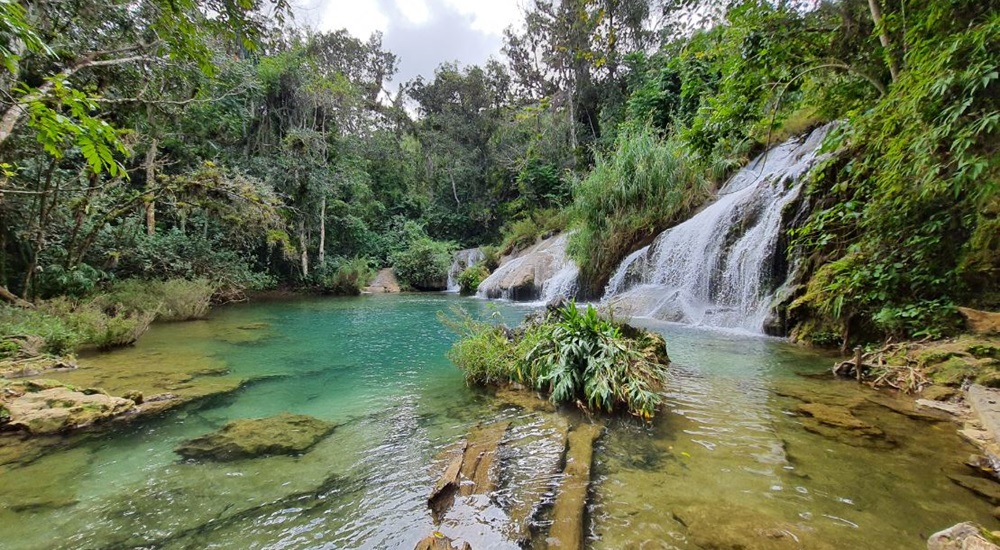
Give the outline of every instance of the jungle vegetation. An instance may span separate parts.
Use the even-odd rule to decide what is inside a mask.
[[[886,0],[533,0],[527,3],[524,27],[507,30],[503,52],[482,67],[444,63],[432,74],[388,90],[398,60],[377,34],[361,40],[344,31],[320,32],[297,25],[285,0],[110,0],[55,2],[0,0],[0,292],[12,308],[97,310],[110,319],[134,316],[105,299],[127,282],[198,281],[182,292],[197,305],[207,284],[216,303],[277,286],[355,294],[376,267],[394,266],[414,289],[438,286],[443,258],[455,248],[494,244],[494,254],[509,253],[554,230],[577,228],[570,246],[591,290],[601,288],[619,260],[701,206],[726,177],[768,146],[827,121],[842,121],[827,147],[835,153],[810,184],[811,217],[792,234],[796,254],[806,259],[806,288],[789,307],[800,339],[833,344],[852,337],[943,335],[956,329],[956,306],[1000,307],[1000,202],[998,186],[1000,111],[1000,7],[996,1]],[[89,329],[73,329],[101,346],[128,339]]]

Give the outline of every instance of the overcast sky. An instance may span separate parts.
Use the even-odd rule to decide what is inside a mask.
[[[520,25],[522,0],[299,0],[296,10],[297,20],[315,29],[329,31],[345,28],[358,38],[366,39],[375,31],[383,32],[383,47],[398,56],[398,70],[393,86],[410,80],[418,75],[432,77],[435,68],[443,62],[457,61],[464,65],[484,63],[491,55],[499,57],[504,29],[513,24]]]

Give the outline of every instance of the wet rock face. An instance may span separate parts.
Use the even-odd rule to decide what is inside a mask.
[[[335,424],[304,415],[283,414],[278,416],[261,419],[238,420],[227,424],[217,432],[191,440],[174,450],[184,458],[220,461],[227,461],[273,455],[292,455],[306,452],[335,429]]]
[[[22,430],[34,435],[53,434],[87,426],[111,419],[134,409],[136,404],[133,400],[109,396],[101,390],[91,389],[79,390],[55,381],[41,380],[7,383],[0,390],[0,400],[5,411],[4,428]]]
[[[508,259],[478,286],[478,296],[491,299],[508,299],[518,301],[525,301],[575,296],[578,272],[577,265],[565,254],[569,235],[555,235],[534,245],[512,258]]]

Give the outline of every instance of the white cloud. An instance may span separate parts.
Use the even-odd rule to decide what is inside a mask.
[[[511,25],[519,25],[522,18],[520,0],[443,0],[444,4],[457,12],[471,17],[471,28],[482,33],[500,36],[505,28]]]
[[[430,20],[431,14],[430,9],[424,0],[395,0],[396,9],[405,17],[410,24],[415,25],[422,25],[426,23]]]
[[[319,11],[318,24],[320,29],[333,30],[345,28],[353,35],[359,38],[366,39],[373,33],[377,31],[386,32],[390,24],[390,20],[387,14],[383,12],[379,0],[360,0],[338,1],[333,2],[321,0],[317,0],[313,5]]]

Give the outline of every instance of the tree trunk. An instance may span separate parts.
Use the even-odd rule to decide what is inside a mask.
[[[300,257],[302,274],[303,280],[308,279],[309,275],[309,269],[308,250],[304,219],[299,219],[299,237],[301,253]]]
[[[147,235],[151,236],[155,234],[156,228],[156,203],[153,195],[155,182],[156,172],[155,166],[156,160],[158,141],[156,138],[152,138],[145,160],[145,173],[146,177],[145,190],[146,192],[143,198],[145,213]]]
[[[894,83],[898,80],[900,69],[894,53],[892,50],[892,45],[888,33],[883,24],[882,12],[878,0],[868,0],[871,15],[882,46],[885,50],[885,54],[888,62],[891,78]]]
[[[318,257],[318,264],[322,269],[325,265],[325,240],[326,236],[325,223],[327,198],[324,196],[321,203],[320,222],[320,231]]]
[[[0,286],[0,297],[12,303],[16,306],[22,308],[33,309],[34,305],[22,299],[11,292],[4,286]]]

